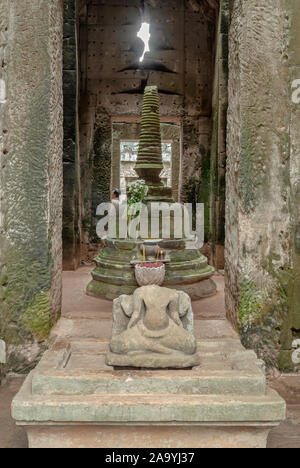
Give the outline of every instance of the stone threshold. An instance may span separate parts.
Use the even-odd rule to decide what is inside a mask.
[[[127,395],[122,394],[114,395],[107,394],[72,396],[54,395],[33,395],[31,391],[32,373],[27,379],[21,390],[13,402],[12,409],[13,416],[18,424],[47,423],[77,423],[90,422],[102,424],[113,423],[169,423],[229,423],[235,425],[242,423],[265,423],[272,425],[276,425],[285,418],[285,403],[274,390],[268,390],[265,395],[249,395],[245,396],[221,395],[143,395],[139,394]]]

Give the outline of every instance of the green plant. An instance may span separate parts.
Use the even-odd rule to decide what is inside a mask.
[[[130,206],[138,203],[142,203],[144,200],[148,192],[148,187],[145,182],[145,181],[140,179],[128,185],[128,205]]]
[[[140,221],[140,219],[142,208],[142,204],[148,192],[148,186],[146,185],[144,180],[139,179],[129,185],[128,190],[128,213],[127,217],[129,223],[136,218]]]

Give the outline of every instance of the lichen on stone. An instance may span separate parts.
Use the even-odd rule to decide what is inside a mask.
[[[246,329],[259,322],[269,300],[267,291],[263,289],[261,290],[258,288],[254,281],[244,278],[241,284],[240,289],[239,319],[240,326],[245,329]]]
[[[22,321],[27,330],[31,332],[35,339],[39,342],[45,341],[49,337],[52,326],[51,312],[50,301],[49,296],[44,292],[40,292],[42,293],[37,294],[31,304],[27,308],[24,313],[22,317]]]
[[[257,278],[243,277],[240,288],[239,317],[239,324],[242,343],[247,348],[254,349],[260,358],[264,360],[268,368],[276,368],[281,367],[279,360],[281,350],[287,347],[291,338],[291,331],[287,329],[288,316],[289,312],[289,292],[291,273],[290,269],[287,267],[277,271],[273,268],[268,270],[268,282],[270,283],[267,287],[267,281],[260,281],[259,283]],[[272,259],[275,256],[271,254]]]

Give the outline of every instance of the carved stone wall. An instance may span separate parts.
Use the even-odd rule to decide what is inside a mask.
[[[228,94],[228,39],[229,17],[229,5],[228,0],[221,0],[216,39],[216,59],[213,96],[212,136],[211,147],[211,163],[207,170],[211,184],[210,216],[210,232],[212,248],[212,262],[216,269],[223,270],[225,263],[224,253],[225,235],[225,222],[226,160],[227,155],[226,150],[227,126]],[[206,225],[209,221],[206,217]]]
[[[0,126],[1,130],[0,229],[0,335],[8,343],[8,369],[25,373],[32,366],[43,348],[41,344],[47,337],[61,307],[61,268],[62,248],[61,244],[62,166],[62,36],[62,1],[30,0],[11,0],[1,2],[0,18],[1,32],[1,78],[6,81],[6,103],[1,102]]]
[[[79,136],[78,119],[78,82],[77,25],[76,10],[77,0],[64,0],[63,55],[63,89],[64,111],[64,132],[63,155],[64,188],[63,209],[63,266],[65,270],[74,270],[79,266],[80,262],[81,219],[80,170]]]
[[[300,24],[295,21],[296,3],[273,0],[258,2],[251,0],[236,0],[233,7],[230,34],[228,135],[227,146],[226,243],[226,299],[228,316],[235,326],[239,325],[244,344],[257,350],[270,366],[278,366],[285,369],[292,369],[291,356],[293,322],[296,327],[299,309],[299,300],[295,309],[296,314],[291,312],[291,294],[299,289],[298,258],[297,249],[293,247],[299,211],[299,165],[295,157],[298,146],[298,137],[295,132],[295,123],[298,113],[294,106],[291,120],[290,74],[297,72],[292,60],[296,60],[297,45],[287,47]],[[299,331],[294,327],[294,335],[299,337]],[[290,12],[286,9],[290,3]]]
[[[290,263],[292,272],[290,282],[289,305],[290,303],[288,318],[285,322],[281,339],[282,349],[280,355],[280,367],[289,370],[294,369],[300,370],[299,359],[299,349],[297,353],[297,344],[300,338],[300,160],[299,156],[300,152],[300,136],[299,132],[300,106],[300,17],[299,3],[295,0],[290,0],[286,2],[282,2],[285,9],[285,28],[286,46],[284,58],[287,62],[289,74],[288,93],[290,108],[290,127],[289,131],[290,141],[290,199],[291,221],[290,231],[291,233],[291,259]]]
[[[8,124],[7,84],[7,73],[9,54],[8,44],[9,28],[9,8],[10,2],[8,0],[0,2],[0,63],[5,66],[0,67],[0,168],[1,166],[0,175],[0,339],[7,340],[6,334],[7,326],[4,324],[6,320],[5,316],[7,312],[7,288],[8,284],[7,255],[7,246],[5,234],[6,230],[6,219],[5,215],[6,209],[5,188],[4,184],[5,180],[7,156]],[[5,371],[0,364],[0,382]]]

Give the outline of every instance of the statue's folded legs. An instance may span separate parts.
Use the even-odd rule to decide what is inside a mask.
[[[141,354],[144,358],[143,367],[165,367],[172,366],[176,360],[179,367],[185,367],[187,364],[180,365],[180,358],[194,357],[194,363],[198,362],[196,354],[197,346],[191,325],[193,321],[191,317],[184,327],[183,318],[188,315],[192,315],[191,301],[185,293],[156,286],[146,286],[136,290],[133,296],[122,296],[114,302],[114,325],[113,335],[110,345],[110,351],[106,361],[116,366],[124,364],[139,367],[141,361],[136,362],[136,357]],[[157,366],[154,365],[155,355],[160,355]],[[129,359],[122,360],[125,355]],[[123,324],[123,329],[118,325]]]

